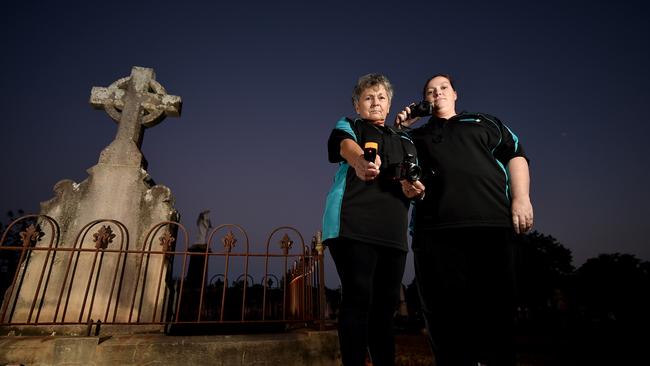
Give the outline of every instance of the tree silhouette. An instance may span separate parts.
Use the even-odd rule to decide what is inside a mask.
[[[580,330],[576,333],[582,341],[579,352],[589,355],[593,364],[638,364],[639,360],[648,358],[644,353],[650,341],[647,330],[650,325],[648,311],[650,307],[650,282],[648,273],[650,263],[641,261],[633,255],[616,253],[612,254],[602,254],[585,262],[576,272],[575,279],[580,311]]]
[[[595,258],[587,260],[576,272],[576,280],[580,305],[588,319],[598,322],[618,322],[625,325],[630,325],[643,320],[647,323],[650,304],[650,263],[641,261],[633,255],[627,254],[613,253],[615,254],[602,254]]]
[[[518,244],[517,278],[518,290],[518,304],[523,313],[519,315],[526,320],[535,321],[541,323],[547,323],[548,318],[567,312],[571,291],[571,277],[574,271],[571,251],[565,247],[551,236],[534,231],[517,238]]]
[[[13,211],[7,211],[8,222],[5,224],[0,221],[0,240],[4,234],[4,239],[0,244],[3,246],[22,247],[22,241],[20,233],[26,230],[31,225],[38,224],[34,218],[24,220],[13,226],[5,236],[5,231],[8,229],[12,222],[25,214],[22,209],[18,209],[16,216]],[[10,286],[17,268],[20,255],[20,252],[15,250],[0,250],[0,304],[6,291]]]

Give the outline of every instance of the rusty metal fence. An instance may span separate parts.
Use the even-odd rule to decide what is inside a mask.
[[[50,217],[42,215],[26,215],[11,222],[0,238],[0,257],[5,275],[0,283],[2,302],[0,310],[0,326],[55,325],[82,325],[95,323],[125,325],[153,325],[274,323],[288,325],[297,323],[322,328],[325,310],[323,248],[318,232],[307,246],[300,232],[291,227],[277,227],[268,236],[263,251],[253,252],[246,232],[241,226],[233,224],[220,225],[209,232],[204,243],[190,245],[186,228],[177,222],[162,222],[152,226],[141,240],[130,238],[127,228],[119,221],[106,219],[91,221],[69,242],[61,242],[60,224]]]

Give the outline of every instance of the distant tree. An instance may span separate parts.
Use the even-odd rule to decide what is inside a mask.
[[[4,241],[0,245],[7,246],[22,246],[22,239],[20,233],[26,230],[29,226],[34,225],[38,225],[36,218],[30,218],[24,219],[19,222],[10,229],[11,223],[25,215],[25,212],[21,209],[17,209],[17,215],[11,210],[7,212],[7,217],[8,219],[6,223],[0,222],[0,238],[5,234]],[[5,233],[6,230],[10,230],[10,231]]]
[[[18,208],[16,216],[12,210],[7,212],[8,221],[4,223],[0,221],[0,245],[6,247],[10,246],[17,247],[22,247],[21,232],[24,232],[31,224],[36,224],[36,220],[32,219],[23,220],[10,228],[12,222],[24,215],[24,211]],[[15,250],[0,250],[0,304],[5,292],[11,284],[13,280],[15,272],[18,266],[20,252]]]
[[[589,259],[577,270],[576,277],[578,292],[578,298],[586,316],[593,321],[602,322],[617,322],[623,324],[630,324],[648,320],[648,309],[650,309],[650,263],[641,261],[633,255],[627,254],[613,253],[615,254],[602,254],[595,258]]]
[[[7,216],[8,220],[6,223],[0,221],[0,236],[4,234],[5,230],[7,229],[11,222],[23,215],[24,215],[24,211],[22,209],[18,209],[20,210],[17,210],[18,214],[17,217],[12,210],[7,212]],[[11,239],[13,240],[18,238],[17,233],[17,229],[14,229],[8,236],[5,240],[7,243]],[[2,245],[10,245],[3,242]]]
[[[650,318],[648,314],[650,307],[650,279],[649,275],[650,263],[641,261],[633,255],[614,253],[612,254],[602,254],[585,262],[576,272],[576,285],[581,313],[580,321],[582,332],[578,338],[584,339],[583,354],[592,354],[593,362],[586,360],[586,364],[632,365],[639,364],[639,360],[647,358],[646,350],[650,340],[647,330],[650,325]]]
[[[517,267],[518,303],[523,312],[522,317],[544,322],[550,316],[555,316],[557,312],[562,312],[567,310],[572,291],[571,281],[575,268],[572,263],[572,255],[570,250],[565,247],[551,236],[534,231],[526,235],[518,237]]]

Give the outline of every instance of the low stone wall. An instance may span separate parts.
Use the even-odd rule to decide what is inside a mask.
[[[340,365],[338,339],[335,331],[312,331],[302,330],[288,333],[243,335],[173,336],[159,334],[147,335],[120,335],[93,337],[29,336],[0,336],[0,365],[158,365],[214,365],[231,366],[246,365],[329,366]]]

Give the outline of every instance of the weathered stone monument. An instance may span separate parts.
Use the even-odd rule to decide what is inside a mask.
[[[197,219],[197,240],[196,244],[207,244],[207,235],[209,231],[212,227],[212,224],[209,216],[211,211],[206,209],[201,212],[200,213]]]
[[[207,278],[204,271],[206,262],[204,255],[193,255],[189,257],[187,273],[184,284],[184,289],[181,300],[180,317],[181,320],[196,320],[197,318],[200,300],[201,289],[205,287]],[[196,242],[189,247],[188,251],[192,253],[199,253],[203,254],[213,252],[208,246],[208,234],[212,228],[212,224],[210,218],[210,210],[207,209],[200,212],[196,220],[197,229]]]
[[[179,116],[181,111],[181,98],[167,94],[164,88],[156,81],[153,69],[133,66],[130,76],[119,79],[107,87],[92,87],[90,103],[94,108],[104,110],[118,125],[116,138],[101,152],[98,164],[88,169],[89,177],[79,184],[69,180],[63,180],[54,185],[55,197],[41,204],[41,214],[54,218],[60,224],[59,248],[81,248],[82,251],[57,251],[55,255],[44,251],[34,251],[28,261],[28,267],[23,262],[22,285],[19,291],[13,293],[10,303],[15,305],[11,314],[11,322],[50,322],[59,323],[82,322],[88,319],[115,322],[151,321],[161,318],[167,298],[160,293],[160,278],[165,279],[170,270],[165,254],[128,253],[124,251],[160,251],[172,241],[175,234],[165,230],[155,231],[153,240],[144,241],[150,229],[158,223],[178,220],[170,189],[161,185],[154,185],[146,170],[146,162],[140,149],[145,129],[155,126],[167,116]],[[49,242],[44,237],[37,246]],[[92,224],[96,220],[116,220],[99,222]]]
[[[125,335],[120,333],[151,332],[152,327],[142,326],[122,328],[123,324],[150,323],[158,331],[165,320],[170,292],[161,293],[161,288],[171,271],[167,251],[173,248],[177,215],[170,190],[166,186],[155,185],[147,173],[146,161],[140,151],[144,130],[157,124],[166,116],[180,116],[181,98],[169,95],[156,80],[152,69],[134,67],[130,76],[118,80],[108,87],[93,87],[90,102],[94,108],[105,110],[118,124],[117,137],[102,151],[97,164],[88,170],[89,177],[80,183],[65,179],[54,185],[55,197],[41,204],[40,222],[21,234],[22,246],[20,266],[0,310],[0,324],[9,324],[8,334],[0,336],[0,364],[79,365],[142,365],[146,364],[189,365],[339,365],[336,331],[315,332],[307,330],[266,335],[177,336],[172,334]],[[199,313],[197,293],[204,282],[205,253],[210,253],[207,237],[212,233],[207,211],[198,219],[198,237],[193,249],[202,248],[195,268],[198,276],[192,289],[191,269],[187,270],[183,295],[175,294],[177,301],[184,296],[195,296],[194,303],[184,300],[180,306],[180,321],[194,321]],[[32,332],[36,328],[47,336],[22,337],[22,331]],[[101,338],[98,321],[113,324],[116,328],[102,327]],[[87,323],[86,335],[73,329]],[[230,249],[234,243],[234,236],[222,242]],[[189,253],[182,253],[184,266]],[[318,276],[324,277],[322,264]],[[324,286],[319,291],[324,300]],[[37,323],[45,327],[30,327]],[[91,334],[93,320],[95,333]]]

